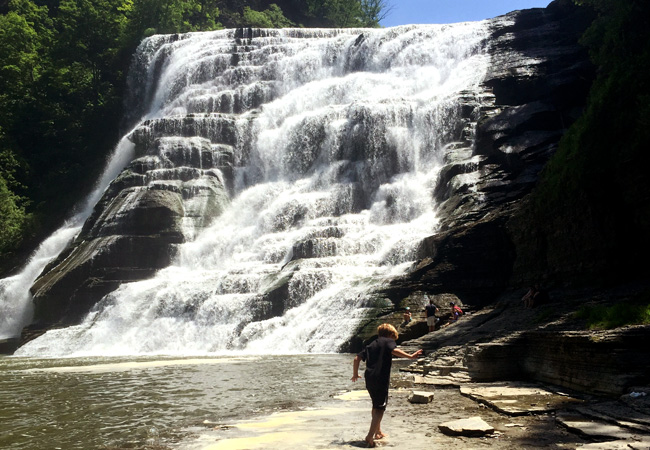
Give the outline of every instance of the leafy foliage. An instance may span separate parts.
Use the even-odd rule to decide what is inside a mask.
[[[259,12],[253,10],[249,7],[244,7],[243,18],[243,25],[259,28],[282,28],[295,26],[296,25],[284,16],[281,9],[275,4],[271,4],[267,10]]]
[[[307,15],[314,17],[320,17],[325,19],[325,23],[320,23],[321,26],[352,27],[378,27],[380,22],[388,13],[391,9],[386,0],[360,0],[356,1],[344,0],[306,0],[307,10]]]
[[[619,303],[610,306],[598,305],[583,305],[575,314],[575,318],[585,320],[587,328],[592,329],[611,329],[628,325],[637,325],[650,324],[650,303]]]
[[[598,69],[598,76],[592,87],[587,107],[583,115],[565,134],[558,151],[547,165],[534,195],[533,220],[540,225],[560,219],[566,223],[581,223],[588,218],[592,235],[589,239],[594,248],[598,248],[606,264],[607,276],[613,278],[638,276],[642,267],[635,262],[645,259],[650,248],[650,183],[646,171],[650,158],[647,150],[650,143],[650,30],[647,19],[650,15],[650,3],[645,0],[582,0],[576,2],[586,7],[594,8],[598,16],[582,39]],[[549,253],[568,244],[547,233]],[[586,249],[575,248],[577,255]]]

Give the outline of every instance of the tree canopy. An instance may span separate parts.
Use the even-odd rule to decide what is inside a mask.
[[[650,139],[650,28],[647,21],[650,16],[650,3],[646,0],[575,0],[578,4],[595,9],[597,17],[582,38],[582,43],[589,49],[592,60],[596,66],[598,75],[592,86],[586,109],[582,115],[563,137],[559,149],[546,166],[535,194],[531,214],[537,223],[544,224],[560,218],[566,223],[579,224],[589,220],[588,229],[594,233],[589,239],[597,243],[610,263],[609,272],[613,279],[627,278],[643,268],[635,262],[645,257],[650,249],[650,183],[646,171],[650,157],[647,150]],[[553,253],[553,246],[565,245],[549,236],[548,251]]]

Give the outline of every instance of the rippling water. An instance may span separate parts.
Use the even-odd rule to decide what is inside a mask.
[[[293,356],[231,357],[181,359],[141,358],[136,359],[112,358],[55,359],[0,358],[0,449],[64,449],[183,448],[200,430],[282,411],[294,411],[327,404],[331,395],[350,388],[351,359],[349,355],[291,355]]]

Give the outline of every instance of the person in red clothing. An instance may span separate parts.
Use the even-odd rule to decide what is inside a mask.
[[[463,315],[463,312],[461,308],[457,306],[454,302],[450,302],[451,310],[450,317],[450,321],[452,322],[456,321],[459,317]]]
[[[368,447],[376,447],[375,440],[386,436],[381,430],[381,423],[387,403],[391,369],[393,356],[414,359],[422,354],[422,350],[409,354],[397,348],[396,340],[398,336],[397,330],[392,325],[385,323],[377,328],[378,338],[362,350],[354,359],[352,381],[356,382],[360,377],[359,372],[360,361],[364,361],[366,365],[364,375],[366,387],[372,400],[371,423],[369,431],[365,439]]]

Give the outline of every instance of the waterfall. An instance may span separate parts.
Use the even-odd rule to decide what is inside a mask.
[[[369,309],[383,305],[371,292],[412,266],[420,240],[436,232],[437,221],[433,190],[449,144],[472,138],[460,99],[477,92],[490,60],[483,47],[488,34],[487,22],[446,25],[405,26],[387,29],[343,29],[229,30],[147,38],[139,47],[131,73],[132,109],[143,118],[124,139],[135,143],[136,152],[155,147],[163,154],[167,145],[180,149],[188,160],[199,140],[208,140],[215,154],[232,156],[232,174],[218,172],[219,179],[229,179],[230,199],[218,217],[205,217],[205,207],[193,200],[184,206],[193,213],[183,221],[184,244],[180,244],[174,263],[147,280],[125,283],[99,301],[80,325],[53,330],[23,346],[16,354],[36,356],[154,354],[334,352],[346,341]],[[167,172],[158,171],[159,183],[172,183]],[[199,179],[193,187],[203,188]]]
[[[59,255],[80,231],[85,220],[90,216],[93,208],[109,184],[119,173],[133,157],[133,144],[126,139],[122,139],[113,152],[100,179],[96,184],[90,195],[80,204],[79,211],[67,220],[64,225],[43,241],[32,255],[23,269],[18,274],[0,280],[0,339],[12,338],[20,335],[22,328],[30,322],[33,308],[31,301],[30,287],[41,273],[47,264]]]

